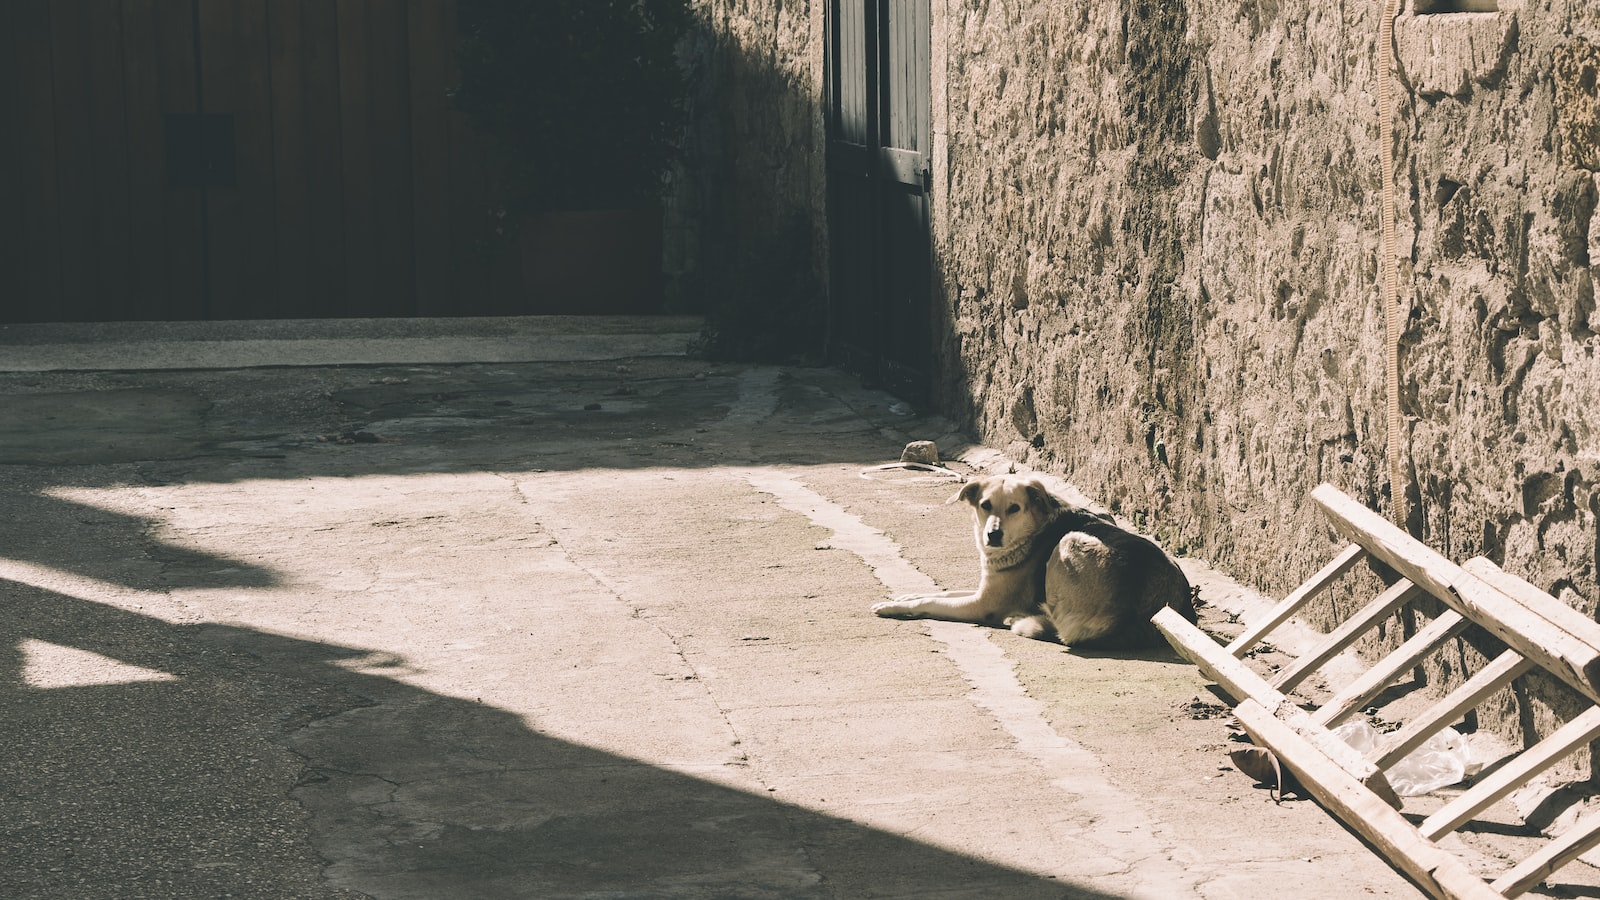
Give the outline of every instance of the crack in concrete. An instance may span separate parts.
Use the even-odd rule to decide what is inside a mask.
[[[615,584],[600,571],[584,564],[573,555],[556,530],[537,522],[552,537],[552,544],[567,562],[604,590],[608,596],[627,609],[631,619],[646,623],[667,641],[673,654],[696,682],[699,690],[715,710],[737,755],[733,759],[716,764],[714,768],[744,772],[760,791],[772,792],[777,789],[760,758],[751,749],[754,745],[735,723],[729,709],[684,648],[681,637],[665,627],[660,617],[650,616],[647,609],[629,601],[622,586]],[[767,417],[776,406],[777,373],[760,372],[763,377],[742,379],[739,400],[719,428],[727,427],[729,422],[740,422],[744,428]],[[796,820],[801,811],[786,803],[779,803],[780,814],[793,839],[792,843],[800,857],[800,870],[819,887],[825,887],[827,880],[822,869],[813,859],[813,849],[800,836],[807,833]],[[526,506],[532,506],[520,482],[503,473],[494,473],[511,482],[518,501]],[[747,456],[750,450],[747,442],[742,446]],[[825,896],[836,896],[832,890],[827,890]],[[746,393],[746,385],[751,386],[751,394]]]
[[[602,572],[576,558],[556,530],[543,523],[534,523],[552,538],[552,546],[568,564],[581,572],[617,603],[627,610],[629,618],[648,625],[667,642],[673,655],[715,709],[734,747],[747,748],[746,738],[732,722],[727,705],[723,703],[684,648],[680,636],[667,628],[660,617],[650,615],[647,609],[628,600],[623,587],[613,582]],[[506,473],[494,474],[509,482],[517,502],[526,507],[533,507],[520,482]],[[741,765],[749,769],[761,787],[770,788],[771,784],[759,767],[753,764],[746,753],[741,750]]]

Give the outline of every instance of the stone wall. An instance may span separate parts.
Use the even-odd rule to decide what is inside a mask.
[[[1388,513],[1384,323],[1379,293],[1380,209],[1378,78],[1379,3],[1330,4],[1305,0],[963,0],[935,0],[936,244],[941,283],[941,398],[985,438],[1066,477],[1156,535],[1173,552],[1202,556],[1270,594],[1282,594],[1330,557],[1336,544],[1307,495],[1323,480]],[[1600,229],[1596,216],[1600,137],[1596,100],[1600,8],[1584,0],[1501,0],[1494,13],[1402,14],[1396,22],[1395,141],[1400,296],[1408,315],[1400,352],[1405,484],[1413,534],[1458,561],[1481,553],[1593,616],[1600,598],[1595,568],[1600,516],[1600,377],[1593,312]],[[1435,673],[1449,683],[1479,657],[1466,645]],[[1524,702],[1503,697],[1501,716],[1539,727]]]
[[[821,348],[826,257],[823,101],[823,3],[770,0],[691,0],[695,25],[681,52],[689,77],[691,125],[684,141],[684,156],[667,197],[666,271],[675,308],[712,314],[723,332],[713,350],[730,355],[779,356]]]
[[[1324,480],[1390,514],[1384,330],[1380,293],[1381,197],[1378,74],[1381,5],[1278,0],[933,0],[934,216],[941,404],[988,441],[1068,478],[1182,554],[1201,556],[1270,594],[1281,595],[1327,560],[1337,544],[1307,495]],[[1452,0],[1404,0],[1394,37],[1393,120],[1400,300],[1407,315],[1400,350],[1402,481],[1411,532],[1457,561],[1484,554],[1592,616],[1600,602],[1600,374],[1594,318],[1600,184],[1600,8],[1587,0],[1500,0],[1492,13],[1426,13]],[[792,352],[820,334],[826,267],[822,0],[693,0],[699,27],[685,49],[695,118],[670,202],[669,266],[689,307],[710,310],[754,353]],[[1517,689],[1491,703],[1491,724],[1542,732],[1562,713],[1552,691]],[[1470,639],[1431,666],[1434,681],[1451,685],[1494,649]],[[1324,602],[1336,608],[1377,584],[1374,576]],[[761,333],[792,339],[760,347]]]

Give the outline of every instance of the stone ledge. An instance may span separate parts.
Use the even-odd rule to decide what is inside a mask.
[[[1516,46],[1518,31],[1516,10],[1503,8],[1498,12],[1445,13],[1418,15],[1409,13],[1398,16],[1394,25],[1396,57],[1401,77],[1418,93],[1424,96],[1466,96],[1475,85],[1493,85],[1504,73],[1507,59]]]

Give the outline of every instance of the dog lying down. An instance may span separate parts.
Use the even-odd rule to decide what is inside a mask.
[[[1162,639],[1150,618],[1164,606],[1170,606],[1191,622],[1197,620],[1190,585],[1179,567],[1155,544],[1114,524],[1110,519],[1059,500],[1036,478],[1000,476],[971,480],[948,502],[965,501],[973,506],[974,534],[982,562],[978,590],[904,596],[872,606],[876,615],[895,618],[929,618],[1009,627],[1018,635],[1084,648],[1129,649],[1161,645]]]

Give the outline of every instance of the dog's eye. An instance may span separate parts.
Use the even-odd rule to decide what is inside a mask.
[[[1020,511],[1020,505],[1014,503],[1009,506],[1007,510],[1007,514],[1014,514]]]
[[[981,509],[988,511],[992,509],[992,505],[990,501],[986,500],[983,500],[980,505]]]

